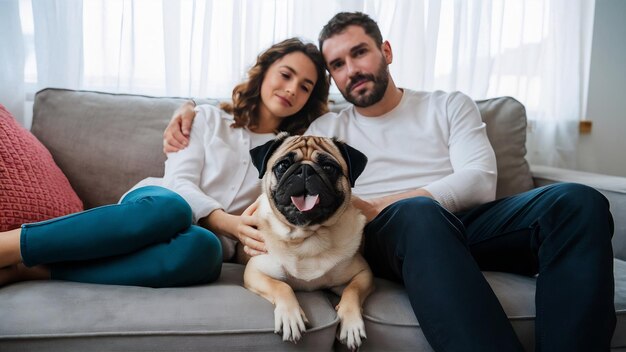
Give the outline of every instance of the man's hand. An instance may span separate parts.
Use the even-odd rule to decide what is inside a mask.
[[[183,149],[188,145],[191,126],[195,117],[195,113],[194,109],[195,105],[192,101],[187,101],[176,110],[173,115],[171,120],[165,130],[163,136],[164,139],[163,144],[163,149],[164,153],[176,152]]]
[[[366,216],[366,220],[368,223],[376,217],[384,208],[380,208],[380,204],[374,199],[368,200],[364,200],[358,197],[354,196],[352,198],[352,204],[362,212]]]
[[[361,210],[361,211],[366,217],[368,223],[376,217],[388,206],[400,200],[420,196],[433,198],[432,194],[421,188],[414,190],[383,197],[364,200],[356,196],[352,196],[352,202],[355,207]]]

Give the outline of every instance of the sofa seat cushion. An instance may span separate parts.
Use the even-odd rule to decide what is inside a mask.
[[[282,342],[281,337],[274,333],[273,304],[242,287],[243,265],[225,263],[219,280],[212,284],[191,287],[158,289],[128,286],[101,285],[54,281],[38,281],[24,282],[5,287],[0,290],[0,333],[0,351],[31,350],[86,351],[99,344],[105,350],[157,351],[174,349],[178,351],[235,350],[306,350],[327,351],[332,349],[338,322],[335,311],[323,292],[297,292],[298,299],[310,322],[307,331],[297,345],[290,342]]]
[[[66,177],[56,164],[48,150],[27,130],[21,126],[4,106],[0,105],[0,231],[5,231],[16,228],[25,223],[37,222],[65,215],[82,210],[82,203],[70,185]]]
[[[365,301],[364,312],[365,326],[368,338],[362,347],[361,351],[374,351],[391,350],[396,351],[407,350],[432,351],[421,330],[419,324],[413,312],[405,290],[401,285],[382,279],[376,279],[376,291]],[[525,349],[529,351],[534,350],[535,284],[535,279],[512,274],[496,272],[484,272],[485,277],[499,299]],[[616,285],[615,290],[615,306],[617,313],[617,323],[614,336],[611,344],[612,348],[626,348],[626,262],[615,259],[614,264]]]

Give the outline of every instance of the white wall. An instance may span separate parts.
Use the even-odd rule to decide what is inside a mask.
[[[588,98],[587,113],[587,119],[592,120],[593,126],[591,134],[587,135],[581,135],[579,142],[578,165],[579,170],[626,177],[626,0],[596,0]]]

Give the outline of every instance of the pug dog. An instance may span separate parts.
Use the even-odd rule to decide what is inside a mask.
[[[359,252],[366,218],[352,203],[351,187],[366,166],[367,158],[361,152],[337,140],[313,136],[289,136],[285,132],[275,139],[250,151],[253,163],[259,171],[263,191],[258,200],[259,204],[255,215],[259,220],[258,228],[264,235],[267,253],[249,258],[244,273],[244,287],[263,297],[275,305],[274,314],[275,332],[281,334],[284,341],[297,342],[305,330],[305,325],[308,321],[295,296],[294,290],[312,290],[329,288],[342,297],[336,308],[340,321],[339,340],[353,350],[358,348],[366,336],[361,311],[362,304],[373,289],[373,275],[367,263]]]

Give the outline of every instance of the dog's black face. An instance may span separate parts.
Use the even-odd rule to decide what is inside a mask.
[[[320,224],[329,219],[346,200],[346,196],[339,178],[344,176],[340,165],[326,154],[317,154],[316,160],[302,160],[296,161],[297,153],[289,153],[276,161],[272,171],[278,182],[272,191],[270,196],[278,211],[280,211],[291,224],[299,226]]]
[[[364,169],[367,159],[363,154],[341,142],[332,139],[310,136],[299,136],[289,137],[282,135],[275,140],[256,148],[251,151],[253,161],[263,179],[263,191],[268,196],[271,206],[275,213],[279,213],[293,226],[304,227],[323,223],[344,210],[351,198],[351,188],[356,178]]]

